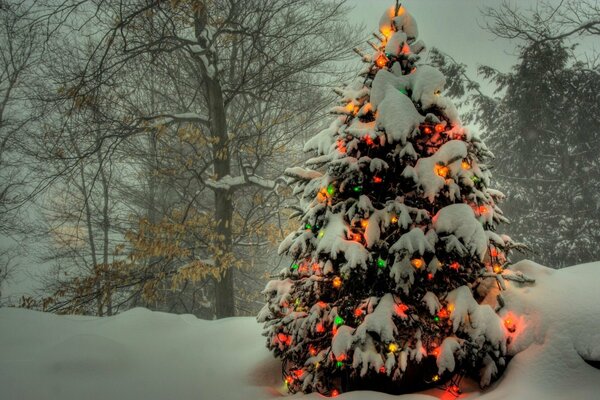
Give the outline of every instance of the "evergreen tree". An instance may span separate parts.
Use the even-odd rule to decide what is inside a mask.
[[[508,236],[495,233],[497,224],[506,221],[496,203],[504,196],[490,187],[490,172],[485,163],[492,155],[478,137],[463,126],[451,101],[442,94],[446,78],[436,69],[418,62],[425,45],[417,38],[418,32],[414,17],[397,5],[382,16],[374,55],[361,55],[366,66],[354,83],[339,90],[340,104],[331,111],[337,116],[331,125],[306,143],[305,150],[317,153],[303,168],[290,168],[286,173],[296,185],[295,192],[302,198],[301,227],[282,242],[279,250],[295,260],[265,288],[267,303],[257,318],[265,323],[266,344],[283,362],[284,378],[290,391],[317,392],[332,396],[347,390],[372,389],[398,393],[441,385],[457,391],[456,380],[465,375],[478,375],[482,385],[488,385],[504,364],[507,340],[513,327],[495,312],[491,289],[506,278],[520,278],[506,270],[509,251],[516,246]]]
[[[572,63],[568,48],[560,41],[545,42],[529,42],[521,50],[519,61],[511,73],[504,74],[488,67],[481,68],[484,75],[493,80],[502,96],[495,103],[484,100],[474,102],[479,109],[479,122],[492,140],[492,150],[497,153],[496,172],[500,187],[509,197],[504,210],[512,223],[507,230],[516,237],[524,237],[535,254],[536,262],[556,268],[597,260],[600,254],[597,244],[600,239],[600,189],[598,149],[600,104],[597,95],[600,88],[600,74],[577,63]]]

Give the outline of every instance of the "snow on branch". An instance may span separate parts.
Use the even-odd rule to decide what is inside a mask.
[[[218,180],[207,179],[203,182],[210,188],[217,190],[235,190],[242,187],[249,186],[257,186],[267,190],[274,190],[281,183],[285,183],[282,177],[275,180],[268,179],[252,174],[245,174],[243,175],[234,177],[227,175]]]

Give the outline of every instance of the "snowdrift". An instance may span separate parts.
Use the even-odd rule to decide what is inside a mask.
[[[252,318],[234,318],[216,321],[199,320],[192,316],[160,313],[138,308],[109,318],[59,316],[24,310],[0,308],[0,399],[58,399],[62,400],[97,399],[187,399],[202,400],[271,399],[284,396],[285,389],[280,379],[280,365],[265,348],[260,325]],[[514,356],[501,380],[482,393],[473,382],[464,382],[462,399],[522,399],[527,400],[548,399],[591,400],[600,399],[600,371],[583,360],[600,361],[600,262],[580,265],[560,270],[552,270],[529,261],[522,261],[511,268],[536,279],[535,285],[521,286],[510,282],[504,296],[507,301],[507,315],[515,324],[515,337],[508,349]],[[391,396],[375,392],[354,392],[340,395],[338,399],[389,399],[408,400],[455,399],[450,393],[439,390],[431,390],[424,393],[400,396]],[[293,398],[318,399],[321,395],[295,395]]]

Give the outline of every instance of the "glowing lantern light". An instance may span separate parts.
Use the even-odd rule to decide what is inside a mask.
[[[318,354],[317,350],[313,345],[309,345],[309,354],[312,356],[316,356]]]
[[[328,197],[326,188],[322,188],[319,192],[317,196],[317,200],[320,202],[324,202],[326,201]]]
[[[359,233],[350,233],[350,239],[357,242],[362,242],[362,235]]]
[[[457,271],[460,269],[460,264],[458,262],[454,262],[450,264],[450,268]]]
[[[386,261],[384,259],[380,258],[378,258],[377,262],[377,266],[380,268],[384,268],[386,265]]]
[[[505,327],[506,327],[508,331],[512,333],[516,331],[516,326],[514,322],[511,318],[506,318],[504,321]]]
[[[337,397],[339,395],[339,391],[337,390],[333,390],[331,393],[331,397]]]
[[[432,379],[433,382],[436,382],[440,380],[440,376],[436,374],[436,375],[433,376]]]
[[[366,220],[361,220],[361,227],[363,228],[367,228],[368,224],[368,220],[364,219]]]
[[[433,133],[433,131],[430,126],[424,126],[423,131],[425,134],[429,134],[428,135]]]
[[[455,307],[453,304],[448,304],[447,308],[449,312],[450,312],[454,311]]]
[[[398,351],[398,345],[395,343],[390,343],[388,347],[388,350],[393,353],[397,351]]]
[[[460,388],[456,385],[451,385],[447,390],[452,393],[452,394],[457,395],[461,394],[461,392]]]
[[[387,57],[385,55],[381,54],[380,55],[376,60],[376,64],[379,68],[383,68],[387,65],[388,61]]]
[[[491,248],[490,253],[491,256],[493,257],[497,257],[498,255],[498,250],[495,248]]]
[[[446,178],[448,175],[450,170],[449,169],[447,166],[436,164],[435,169],[435,173],[439,176],[443,178]]]
[[[405,313],[409,308],[407,305],[403,304],[398,304],[394,306],[396,314],[400,315],[404,315]]]
[[[461,164],[461,167],[466,170],[467,170],[471,169],[471,165],[467,160],[463,160]]]
[[[355,309],[354,313],[355,317],[359,317],[362,316],[363,312],[363,310],[359,308],[358,308],[356,309]]]
[[[340,316],[339,315],[334,318],[334,324],[338,326],[343,324],[344,323],[344,319]]]
[[[385,366],[381,366],[383,367],[380,367],[379,372],[382,373],[386,373],[387,370],[386,370]]]
[[[336,288],[340,288],[342,285],[342,280],[341,278],[336,276],[333,280],[332,283],[333,287]]]
[[[279,341],[281,343],[289,346],[292,342],[292,337],[283,333],[278,333],[277,338]]]
[[[376,176],[373,178],[373,182],[376,183],[382,183],[383,181],[384,180],[380,177]]]
[[[318,323],[315,328],[315,329],[317,333],[321,333],[325,332],[325,328],[323,324],[324,323]]]
[[[322,308],[326,307],[327,304],[325,302],[321,301],[317,302],[317,305]]]
[[[370,146],[372,146],[374,143],[373,138],[369,137],[371,136],[366,136],[365,139],[366,144]]]
[[[297,378],[301,378],[304,372],[302,369],[298,369],[298,370],[293,371],[294,374]]]
[[[291,376],[287,376],[285,379],[285,383],[288,384],[288,385],[293,383],[293,378]]]
[[[380,28],[380,31],[384,36],[387,40],[389,38],[393,31],[391,27],[387,25]]]
[[[487,207],[482,205],[483,206],[479,206],[478,209],[479,214],[486,214],[488,210]]]
[[[493,268],[494,273],[499,274],[503,272],[503,267],[499,264],[495,264],[494,263]]]
[[[436,133],[440,133],[444,131],[445,127],[445,125],[441,123],[439,123],[435,125],[435,131]]]
[[[437,316],[440,318],[444,318],[444,319],[449,317],[449,314],[447,309],[443,308],[438,312]]]
[[[354,104],[352,102],[348,103],[345,107],[345,108],[347,112],[352,113],[354,112],[355,108]]]
[[[440,351],[439,347],[435,347],[431,352],[430,354],[436,356],[436,357],[439,356],[440,352]]]
[[[398,221],[398,220],[397,216],[393,215],[391,218],[391,222],[392,224],[396,224]]]
[[[413,258],[415,259],[411,259],[411,264],[414,268],[419,269],[424,266],[424,260],[421,258]]]

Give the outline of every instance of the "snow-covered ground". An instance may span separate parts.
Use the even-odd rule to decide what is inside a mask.
[[[270,399],[283,396],[284,388],[280,378],[280,365],[265,348],[260,325],[252,318],[234,318],[217,321],[203,321],[187,315],[179,316],[139,309],[134,309],[114,317],[102,318],[59,316],[17,309],[0,309],[0,400],[58,399],[63,400],[96,399],[156,399],[199,400]],[[600,262],[581,265],[555,271],[525,260],[512,267],[536,279],[535,285],[520,287],[511,283],[504,295],[517,329],[510,350],[516,353],[503,377],[489,389],[481,393],[473,383],[465,382],[461,399],[521,399],[600,400],[600,371],[585,363],[583,359],[600,360]],[[400,400],[455,399],[451,394],[440,390],[431,390],[422,394],[394,396],[373,392],[356,392],[339,395],[339,399],[367,400],[396,399]],[[309,400],[323,397],[313,394],[293,396]]]

